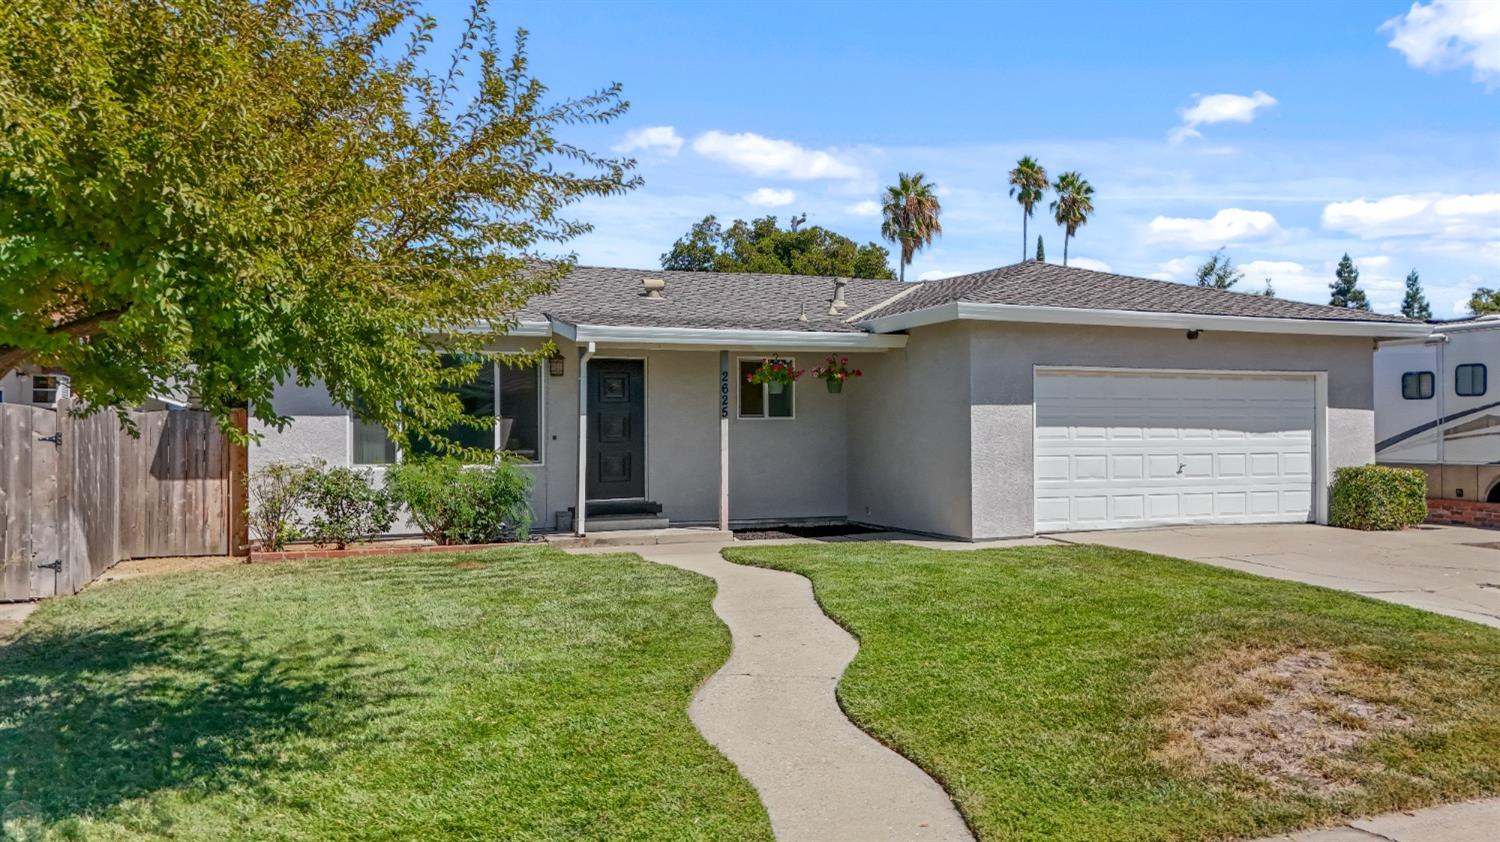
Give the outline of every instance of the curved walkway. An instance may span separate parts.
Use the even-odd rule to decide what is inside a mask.
[[[708,575],[719,583],[713,606],[733,634],[731,659],[698,691],[689,712],[700,731],[733,763],[758,791],[780,842],[817,842],[903,840],[972,840],[971,834],[945,791],[918,767],[865,734],[845,717],[834,696],[835,685],[859,648],[851,636],[821,613],[807,579],[794,574],[731,564],[720,556],[721,543],[629,547],[647,559]]]

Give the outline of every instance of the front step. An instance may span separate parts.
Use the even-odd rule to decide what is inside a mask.
[[[633,530],[656,530],[670,528],[670,520],[663,515],[652,513],[636,513],[596,514],[590,511],[585,524],[587,532]],[[574,527],[574,509],[570,508],[566,511],[556,513],[556,530],[563,533],[572,531]]]
[[[729,543],[734,541],[733,533],[709,527],[677,527],[668,529],[626,530],[596,533],[590,528],[589,535],[582,537],[558,534],[544,537],[549,546],[564,549],[595,547],[619,547],[698,543]]]

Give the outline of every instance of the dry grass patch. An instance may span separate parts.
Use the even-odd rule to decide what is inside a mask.
[[[1172,667],[1163,678],[1169,703],[1165,721],[1168,740],[1157,756],[1169,765],[1199,774],[1224,774],[1228,777],[1331,795],[1346,791],[1383,767],[1370,758],[1356,759],[1352,751],[1376,733],[1412,726],[1412,719],[1394,705],[1370,699],[1381,696],[1378,671],[1345,669],[1331,653],[1306,649],[1281,651],[1259,648],[1230,650],[1211,662]],[[1375,692],[1361,693],[1362,684]]]

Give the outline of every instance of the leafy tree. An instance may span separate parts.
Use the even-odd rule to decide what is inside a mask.
[[[1371,309],[1365,292],[1358,287],[1359,271],[1346,252],[1338,264],[1336,271],[1336,280],[1330,284],[1331,293],[1330,304],[1332,306],[1363,310],[1367,311]]]
[[[1065,228],[1064,254],[1063,266],[1067,266],[1069,240],[1076,235],[1077,229],[1086,224],[1094,209],[1092,201],[1093,188],[1077,171],[1069,171],[1060,175],[1054,185],[1057,198],[1050,205],[1056,223]]]
[[[1043,238],[1040,234],[1037,240],[1035,261],[1040,262],[1045,262],[1046,259]]]
[[[663,269],[683,271],[746,272],[889,279],[896,277],[888,266],[889,251],[873,242],[860,246],[850,239],[819,226],[804,227],[806,214],[792,217],[790,229],[780,229],[776,216],[767,216],[748,222],[737,219],[725,230],[712,214],[696,224],[660,258]]]
[[[1237,269],[1221,247],[1195,271],[1197,286],[1228,290],[1243,278],[1243,272]]]
[[[1471,296],[1469,303],[1470,312],[1475,316],[1490,314],[1500,314],[1500,289],[1493,289],[1485,287],[1479,287]]]
[[[1271,277],[1266,277],[1264,280],[1265,284],[1264,288],[1260,294],[1262,297],[1273,298],[1277,297],[1272,281]]]
[[[1023,209],[1023,250],[1022,261],[1026,261],[1026,249],[1028,237],[1027,224],[1036,204],[1040,203],[1050,185],[1045,169],[1035,160],[1029,156],[1023,156],[1009,174],[1010,196],[1016,198]]]
[[[1431,309],[1420,284],[1419,273],[1413,268],[1405,279],[1405,294],[1401,309],[1402,314],[1409,318],[1423,320],[1432,319]]]
[[[0,372],[26,361],[63,368],[90,409],[129,407],[174,382],[219,416],[243,404],[262,422],[283,425],[269,401],[278,382],[324,383],[336,401],[403,438],[444,428],[462,416],[458,398],[445,388],[473,376],[486,344],[510,325],[519,306],[566,275],[571,262],[539,260],[538,247],[564,242],[590,227],[563,216],[566,205],[631,189],[633,161],[601,158],[557,136],[569,124],[610,122],[627,108],[617,84],[577,99],[550,100],[529,67],[523,30],[507,52],[482,2],[471,9],[453,53],[437,73],[423,69],[436,22],[416,14],[410,0],[8,0],[0,9],[0,294]],[[470,354],[470,366],[443,368],[437,347]]]
[[[943,232],[939,220],[941,208],[936,192],[936,186],[926,180],[923,173],[899,173],[897,184],[888,186],[882,206],[883,221],[881,231],[885,240],[900,245],[899,278],[904,282],[904,269],[912,262],[915,252],[928,245]]]

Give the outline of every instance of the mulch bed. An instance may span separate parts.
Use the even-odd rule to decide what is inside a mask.
[[[785,526],[770,528],[733,530],[736,540],[747,541],[798,538],[826,538],[876,533],[886,531],[854,524],[825,524],[808,526]]]

